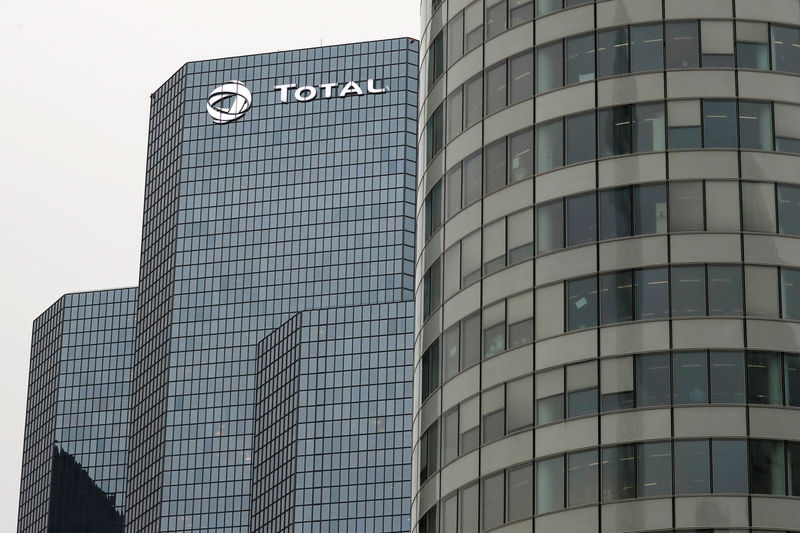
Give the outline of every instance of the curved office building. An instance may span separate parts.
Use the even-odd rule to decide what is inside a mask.
[[[412,529],[421,533],[527,532],[602,533],[631,532],[800,532],[800,0],[523,0],[422,0],[415,355],[414,455]]]

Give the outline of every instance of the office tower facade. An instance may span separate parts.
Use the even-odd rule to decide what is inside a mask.
[[[188,63],[153,95],[145,200],[136,360],[133,369],[132,447],[125,526],[132,531],[251,531],[254,443],[254,406],[284,391],[256,387],[261,340],[299,312],[352,306],[397,304],[413,301],[413,274],[417,43],[409,38]],[[328,516],[314,516],[305,531],[336,531],[323,524]],[[358,508],[340,510],[335,519],[356,519]],[[319,426],[314,436],[334,439],[331,426]],[[410,402],[406,402],[405,423],[410,426]],[[405,480],[410,496],[410,466]]]
[[[796,0],[537,0],[424,0],[422,6],[416,298],[413,527],[418,532],[470,533],[479,531],[600,533],[657,531],[728,532],[800,532],[800,310],[800,38],[800,3]]]
[[[122,532],[124,519],[130,372],[134,349],[136,288],[66,294],[34,321],[21,486],[18,531],[23,532]]]

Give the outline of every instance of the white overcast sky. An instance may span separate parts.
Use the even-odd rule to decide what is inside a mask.
[[[192,0],[27,0],[3,3],[0,25],[0,75],[5,101],[0,119],[0,341],[4,363],[0,376],[0,453],[0,531],[14,531],[16,526],[32,320],[66,292],[133,286],[138,282],[144,176],[150,94],[186,61],[395,37],[419,37],[419,0],[226,0],[222,1]]]

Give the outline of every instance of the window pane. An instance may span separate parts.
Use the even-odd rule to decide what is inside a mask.
[[[564,244],[564,227],[563,204],[561,200],[536,207],[537,221],[537,253],[542,253],[558,249],[563,248]]]
[[[745,403],[745,373],[744,354],[740,352],[716,352],[712,351],[710,355],[711,403]]]
[[[731,21],[709,20],[703,20],[701,23],[701,35],[702,67],[731,68],[735,66],[734,57],[734,37],[733,24]]]
[[[641,407],[670,405],[670,358],[668,353],[641,355],[637,357],[636,372],[636,406]]]
[[[667,229],[667,215],[666,186],[662,184],[657,185],[635,186],[633,190],[634,199],[634,235],[640,235],[659,233],[666,233]]]
[[[800,153],[800,106],[775,102],[774,106],[776,149],[780,151],[796,153]]]
[[[536,0],[536,7],[537,15],[542,15],[558,10],[562,8],[562,0]]]
[[[596,147],[595,132],[595,112],[590,112],[571,116],[566,118],[567,130],[567,164],[572,164],[595,159],[596,155],[595,151]]]
[[[567,417],[574,417],[597,413],[598,411],[598,386],[597,363],[593,361],[585,363],[571,365],[567,367]]]
[[[471,51],[483,42],[483,7],[481,2],[474,2],[466,8],[464,12],[465,19],[464,26],[465,53]]]
[[[590,327],[595,327],[597,324],[597,278],[593,276],[591,277],[569,281],[567,287],[568,327],[568,331]]]
[[[510,160],[511,164],[510,173],[510,179],[512,183],[531,177],[534,173],[533,164],[534,159],[533,144],[533,130],[528,130],[509,137],[510,149]]]
[[[477,231],[461,240],[461,253],[462,251],[461,263],[462,287],[465,287],[481,278],[481,232]]]
[[[782,495],[786,494],[785,477],[784,443],[780,441],[752,440],[749,443],[750,471],[750,494],[773,494]]]
[[[627,28],[620,28],[620,29],[598,32],[597,39],[598,58],[597,59],[598,77],[610,76],[627,73],[628,71],[628,32]]]
[[[490,528],[503,524],[504,480],[503,472],[487,478],[483,481],[482,498],[482,506],[483,528]]]
[[[628,236],[632,235],[632,201],[631,188],[625,187],[615,189],[600,191],[599,196],[600,240],[610,239]]]
[[[710,465],[709,452],[709,443],[706,439],[701,441],[674,441],[675,467],[675,494],[698,494],[711,492],[709,470]]]
[[[537,59],[536,64],[536,92],[538,94],[563,86],[563,62],[562,45],[560,41],[553,44],[536,48]]]
[[[631,72],[637,72],[655,70],[661,70],[664,68],[663,39],[663,29],[660,23],[655,24],[631,26]]]
[[[778,318],[780,313],[778,304],[780,300],[779,296],[778,267],[745,265],[745,300],[747,304],[747,315],[755,317]]]
[[[479,426],[479,402],[477,397],[476,397],[461,404],[459,408],[460,454],[466,453],[478,447],[480,443]]]
[[[700,100],[677,100],[668,102],[669,142],[670,149],[683,149],[700,148],[702,145],[701,132],[701,105]]]
[[[527,377],[508,382],[506,386],[506,426],[509,433],[534,425],[533,414],[533,376]]]
[[[778,218],[779,234],[800,235],[800,187],[784,185],[777,185],[778,205]]]
[[[505,349],[505,333],[506,329],[505,316],[505,302],[501,301],[500,303],[487,307],[483,311],[483,325],[484,329],[483,334],[483,354],[484,358],[492,357]]]
[[[774,233],[776,230],[775,188],[773,184],[767,183],[742,182],[742,221],[744,230],[770,233]]]
[[[461,368],[465,369],[479,362],[480,358],[480,314],[476,314],[463,320],[461,324]]]
[[[423,354],[421,358],[421,377],[422,399],[423,401],[439,386],[439,362],[440,358],[439,345],[438,341],[435,341]]]
[[[787,72],[800,73],[800,28],[781,26],[773,24],[771,27],[772,33],[771,37],[772,46],[773,66],[774,70]]]
[[[507,79],[506,68],[506,63],[504,62],[486,71],[486,111],[488,115],[498,111],[506,106]]]
[[[483,80],[481,76],[478,77],[466,83],[464,87],[464,127],[468,128],[477,123],[483,118]]]
[[[444,61],[444,40],[445,36],[443,31],[441,31],[433,40],[429,49],[428,60],[428,83],[430,89],[443,73],[445,64]]]
[[[633,119],[633,143],[632,152],[664,151],[666,146],[665,110],[663,102],[653,104],[638,104],[633,107],[634,114]]]
[[[536,500],[536,513],[544,513],[560,509],[564,507],[564,460],[563,455],[555,458],[539,461],[536,463],[537,475]]]
[[[458,292],[460,288],[460,243],[457,243],[445,251],[444,257],[443,280],[443,298],[446,300]]]
[[[479,510],[478,485],[477,483],[460,491],[459,508],[460,512],[459,527],[459,533],[477,533],[479,529],[478,514]]]
[[[705,196],[707,213],[706,219],[708,231],[736,232],[740,231],[740,222],[741,216],[739,207],[740,203],[740,184],[736,181],[710,181],[705,183],[706,187],[706,192]]]
[[[634,404],[633,356],[627,356],[613,359],[604,359],[600,361],[601,379],[601,405],[603,411],[633,408]]]
[[[507,11],[506,0],[487,0],[486,17],[486,38],[489,39],[501,33],[506,29]]]
[[[442,529],[442,533],[458,533],[457,495],[454,495],[444,500],[441,509]]]
[[[782,382],[781,359],[780,354],[772,352],[747,352],[747,361],[748,403],[757,404],[781,405],[783,401],[782,392]]]
[[[443,369],[444,379],[446,380],[456,375],[459,370],[459,330],[458,323],[445,332],[443,336]]]
[[[736,112],[736,102],[725,100],[703,100],[703,107],[704,135],[704,146],[707,148],[737,148],[738,144],[737,135]]]
[[[634,280],[635,284],[634,291],[635,300],[634,307],[635,312],[634,320],[646,320],[664,318],[669,317],[669,293],[668,268],[663,268],[638,269],[634,271]]]
[[[707,356],[706,351],[700,352],[676,352],[673,356],[673,391],[675,404],[695,404],[708,402],[708,377]]]
[[[595,76],[594,72],[595,68],[595,57],[594,34],[592,33],[583,36],[572,38],[566,40],[566,84],[568,85],[581,82],[593,80]]]
[[[536,423],[540,425],[564,419],[564,372],[563,367],[557,369],[537,374],[535,378],[536,384],[536,404],[537,412]]]
[[[671,268],[672,278],[671,282],[672,300],[672,317],[698,316],[706,316],[705,266],[677,266]]]
[[[591,193],[573,197],[567,199],[567,246],[572,246],[597,241],[597,235],[596,198],[595,193]]]
[[[533,341],[533,296],[531,291],[518,296],[512,297],[507,300],[507,321],[509,325],[508,337],[508,342],[509,348],[513,348],[527,344]]]
[[[449,141],[456,137],[462,131],[463,115],[463,94],[461,88],[451,94],[447,99],[447,137]]]
[[[601,274],[600,278],[601,288],[601,324],[605,325],[629,321],[633,320],[633,274],[630,269],[621,271]]]
[[[564,419],[564,398],[563,394],[537,400],[537,424],[541,425]]]
[[[484,479],[482,483],[482,510],[483,528],[486,529],[498,526],[504,524],[504,490],[505,486],[504,473],[500,472]]]
[[[768,150],[773,150],[772,105],[768,102],[757,102],[739,101],[739,124],[741,139],[741,148],[745,149]]]
[[[743,316],[742,270],[741,266],[724,266],[708,265],[708,303],[710,316]]]
[[[543,124],[536,127],[537,145],[537,173],[542,173],[560,167],[564,165],[564,150],[563,127],[563,121],[559,119],[555,121],[547,124]]]
[[[447,219],[451,218],[454,215],[461,209],[461,166],[460,164],[455,167],[447,174],[445,191],[446,197],[446,215]]]
[[[464,17],[463,13],[460,13],[450,21],[447,26],[447,47],[448,65],[451,65],[462,56],[463,52],[464,21]]]
[[[598,112],[598,137],[599,153],[598,157],[602,158],[617,155],[622,155],[631,153],[632,149],[631,143],[632,123],[632,106],[620,106],[609,109],[603,109]]]
[[[458,457],[458,409],[454,409],[449,413],[443,416],[443,422],[442,437],[443,443],[442,448],[442,464],[445,465]]]
[[[510,59],[510,103],[513,104],[531,97],[534,91],[533,62],[533,51],[523,55]]]
[[[786,392],[785,405],[797,407],[800,407],[800,355],[796,354],[784,354],[784,372],[785,376],[784,385],[784,389]]]
[[[526,210],[507,217],[508,225],[508,264],[512,264],[533,257],[533,209]]]
[[[666,496],[672,494],[672,459],[671,442],[646,443],[637,445],[638,497]]]
[[[694,21],[688,22],[669,22],[665,24],[666,30],[666,66],[668,69],[679,68],[695,68],[699,67],[698,23]]]
[[[442,189],[443,181],[439,180],[433,187],[426,198],[425,203],[425,237],[426,239],[438,230],[442,222]]]
[[[426,141],[426,162],[430,163],[433,159],[444,147],[445,131],[444,115],[445,107],[443,104],[436,109],[428,120],[425,131]]]
[[[482,193],[482,154],[478,153],[464,161],[463,175],[463,206],[468,206],[481,197]]]
[[[598,452],[596,449],[590,451],[571,453],[567,456],[568,463],[567,476],[568,506],[575,506],[593,503],[597,502],[598,498],[599,473]]]
[[[787,443],[787,454],[788,464],[787,468],[788,476],[788,488],[790,496],[800,496],[800,443]]]
[[[768,27],[767,23],[736,21],[736,35],[737,41],[736,46],[737,64],[740,68],[759,69],[766,70],[770,68],[770,61]]]
[[[634,449],[634,444],[602,448],[601,475],[601,502],[609,502],[636,497],[636,465]]]
[[[704,227],[704,208],[703,185],[702,181],[693,181],[685,182],[677,181],[669,184],[669,206],[671,231],[675,232],[686,231],[702,231]]]
[[[533,515],[533,468],[531,464],[517,468],[508,470],[508,522],[512,521]]]
[[[506,146],[505,139],[504,139],[485,148],[485,194],[489,194],[496,191],[505,186],[506,182]]]
[[[423,282],[423,320],[428,318],[433,311],[441,304],[441,261],[437,259],[425,275]]]
[[[484,275],[489,275],[501,269],[505,266],[506,251],[505,234],[505,218],[484,226],[483,233]]]
[[[532,19],[534,18],[534,7],[533,0],[511,0],[510,7],[510,23],[512,27]]]
[[[714,439],[712,443],[712,455],[713,489],[714,493],[748,493],[747,456],[747,443],[743,440],[720,440]]]
[[[781,268],[781,287],[782,309],[782,317],[788,319],[800,319],[800,270]]]

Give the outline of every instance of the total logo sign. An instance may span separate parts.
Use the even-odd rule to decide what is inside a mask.
[[[289,104],[291,91],[294,101],[303,103],[311,101],[317,98],[330,99],[335,97],[342,98],[353,96],[362,96],[366,94],[378,94],[387,93],[390,89],[388,85],[378,86],[375,79],[367,79],[366,90],[354,80],[343,84],[337,83],[325,83],[318,86],[304,86],[298,87],[295,83],[276,85],[273,90],[280,92],[280,102]],[[212,90],[207,99],[207,111],[215,124],[224,124],[235,121],[245,115],[252,105],[253,98],[250,90],[241,81],[232,80]]]

